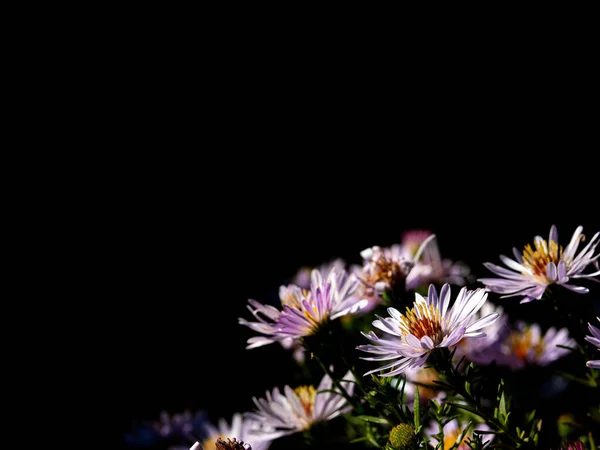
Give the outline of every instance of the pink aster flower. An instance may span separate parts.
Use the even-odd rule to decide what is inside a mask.
[[[272,392],[267,391],[265,398],[258,399],[253,396],[253,401],[257,409],[253,412],[246,413],[246,417],[259,425],[252,432],[263,439],[274,439],[308,429],[317,422],[328,421],[351,410],[351,406],[343,396],[333,386],[333,382],[329,376],[325,375],[316,389],[311,385],[298,387],[294,389],[286,385],[282,394],[277,386]],[[348,371],[340,384],[350,397],[353,393],[355,383],[350,371]]]
[[[248,348],[253,348],[272,343],[286,341],[290,346],[290,339],[297,339],[314,334],[319,328],[330,320],[334,320],[348,314],[354,314],[366,306],[368,302],[355,295],[359,283],[354,275],[349,275],[343,270],[332,270],[325,280],[318,269],[314,269],[311,275],[311,287],[310,292],[293,285],[279,289],[282,306],[281,311],[271,305],[264,305],[250,298],[248,308],[258,321],[253,323],[239,317],[239,323],[246,326],[264,335],[248,339]]]
[[[588,323],[588,327],[591,333],[591,336],[586,336],[585,339],[589,342],[593,344],[600,350],[600,329]],[[587,367],[596,369],[600,369],[600,360],[591,360],[586,363]],[[600,318],[596,318],[599,320],[600,322]]]
[[[522,321],[517,321],[513,330],[502,340],[485,351],[477,354],[476,362],[480,364],[490,363],[495,360],[498,365],[508,366],[514,369],[521,369],[529,365],[546,366],[570,353],[568,349],[561,347],[568,347],[572,348],[576,346],[576,342],[570,337],[566,328],[558,329],[551,327],[543,334],[538,324],[527,324]]]
[[[502,297],[523,296],[521,303],[525,303],[542,297],[547,287],[552,284],[557,284],[578,293],[588,293],[588,288],[571,284],[569,281],[580,278],[587,278],[597,281],[596,277],[600,274],[598,267],[598,258],[600,254],[593,255],[599,242],[600,232],[596,233],[581,251],[577,253],[580,242],[585,240],[582,226],[577,227],[568,245],[563,249],[558,243],[558,235],[557,228],[552,224],[548,241],[539,236],[534,237],[534,249],[528,243],[521,255],[517,249],[513,248],[514,260],[500,254],[500,260],[511,270],[489,263],[484,263],[485,267],[502,278],[484,278],[477,280],[485,285],[487,291],[503,294]],[[587,266],[593,263],[597,271],[590,273],[583,273]]]
[[[449,308],[451,292],[449,284],[443,284],[439,297],[434,285],[429,286],[428,296],[425,298],[415,292],[416,299],[412,308],[407,309],[406,313],[402,314],[394,308],[387,308],[390,317],[384,318],[377,316],[378,320],[372,322],[373,326],[387,335],[385,339],[377,336],[372,330],[369,334],[361,333],[374,344],[357,346],[359,350],[378,355],[374,357],[361,358],[373,361],[393,361],[366,374],[380,372],[382,376],[392,376],[397,375],[412,367],[422,366],[431,352],[437,348],[452,347],[465,338],[478,338],[485,337],[485,333],[481,330],[497,321],[498,313],[493,313],[475,321],[471,317],[478,312],[487,300],[487,294],[483,289],[469,290],[463,287],[460,291],[453,305]]]

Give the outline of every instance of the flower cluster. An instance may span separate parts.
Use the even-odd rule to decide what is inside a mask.
[[[479,269],[442,257],[437,236],[426,230],[406,230],[399,242],[387,247],[373,246],[358,252],[355,264],[337,258],[316,268],[303,267],[281,287],[277,299],[249,300],[246,314],[237,321],[248,334],[246,351],[259,352],[270,343],[282,359],[295,358],[294,383],[290,382],[290,373],[282,370],[280,384],[268,388],[263,396],[252,396],[253,409],[233,413],[231,422],[222,419],[215,427],[205,414],[165,417],[148,427],[158,436],[177,434],[193,450],[325,448],[436,449],[595,449],[600,437],[600,332],[597,322],[599,290],[595,292],[590,282],[599,281],[599,232],[586,242],[582,227],[577,228],[565,247],[559,244],[557,227],[552,226],[547,240],[539,236],[521,250],[513,249],[514,259],[500,255],[505,268],[485,261]],[[485,268],[497,277],[477,277]],[[260,376],[259,366],[253,371]]]

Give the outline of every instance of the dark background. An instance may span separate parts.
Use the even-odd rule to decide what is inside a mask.
[[[128,269],[120,275],[126,283],[124,303],[127,325],[121,370],[123,391],[122,422],[125,432],[130,428],[132,420],[157,420],[160,411],[206,410],[212,420],[252,409],[251,396],[263,396],[266,389],[284,385],[291,366],[281,361],[288,356],[277,344],[245,351],[245,340],[254,333],[237,323],[238,316],[251,317],[245,306],[248,297],[263,302],[276,296],[279,285],[287,282],[302,265],[316,265],[340,256],[350,263],[360,263],[359,251],[373,245],[389,246],[400,241],[402,231],[421,227],[436,232],[442,256],[466,262],[477,276],[489,275],[481,262],[499,263],[499,254],[510,254],[512,246],[521,248],[538,234],[546,238],[552,223],[558,226],[560,244],[566,245],[577,225],[582,225],[588,237],[600,229],[594,197],[595,169],[579,160],[565,159],[559,164],[539,164],[553,158],[548,154],[532,155],[531,161],[490,153],[479,162],[478,153],[467,155],[419,150],[408,160],[409,149],[396,153],[397,160],[368,155],[340,155],[326,164],[322,154],[306,151],[294,154],[289,162],[271,160],[271,166],[259,164],[254,157],[221,158],[196,165],[198,173],[173,171],[161,178],[153,174],[152,183],[141,183],[140,195],[133,198],[125,215],[123,264]],[[345,159],[353,161],[348,167],[340,163]]]

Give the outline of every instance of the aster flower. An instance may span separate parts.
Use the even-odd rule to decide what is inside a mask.
[[[475,430],[468,431],[464,434],[467,424],[461,423],[456,419],[452,419],[443,426],[443,444],[441,447],[442,450],[449,450],[456,444],[463,433],[464,433],[459,444],[456,448],[458,450],[470,450],[470,447],[467,443],[467,439],[472,438],[474,431],[476,430],[485,431],[491,431],[490,427],[484,423],[475,424]],[[434,422],[427,428],[426,433],[429,437],[433,446],[436,447],[440,442],[435,435],[439,433],[439,425]],[[492,441],[495,435],[491,434],[486,434],[484,441],[487,440]]]
[[[308,291],[292,285],[280,288],[280,296],[282,304],[282,312],[271,305],[263,305],[253,300],[249,300],[249,310],[259,322],[251,322],[239,317],[239,323],[265,335],[248,339],[248,349],[257,347],[275,342],[280,342],[290,338],[297,339],[314,334],[318,329],[330,320],[334,320],[348,314],[353,314],[365,307],[368,302],[354,295],[359,283],[354,275],[348,275],[346,271],[336,269],[331,271],[324,281],[320,270],[314,269],[311,275],[311,289]]]
[[[351,410],[351,406],[343,396],[338,393],[337,389],[332,391],[333,382],[329,376],[325,374],[316,390],[312,385],[306,386],[300,386],[294,389],[286,385],[282,394],[278,388],[274,388],[272,392],[266,391],[266,398],[257,399],[252,397],[257,409],[253,412],[246,413],[248,419],[260,424],[258,430],[253,432],[264,438],[273,439],[308,429],[314,424],[319,422],[328,421]],[[353,393],[354,387],[353,378],[349,370],[340,383],[342,387],[350,397]]]
[[[542,333],[540,326],[536,324],[527,324],[522,321],[517,321],[513,330],[502,340],[485,351],[478,354],[476,362],[480,364],[490,363],[495,360],[498,365],[508,366],[514,369],[521,369],[529,365],[546,366],[570,353],[570,350],[558,346],[576,347],[576,342],[569,336],[567,328],[563,328],[557,331],[554,327],[549,328],[546,333]]]
[[[406,289],[406,280],[414,266],[421,256],[426,246],[434,239],[436,235],[430,235],[422,241],[414,253],[401,245],[393,245],[387,249],[377,246],[365,249],[361,253],[363,263],[362,267],[354,266],[353,271],[363,284],[360,296],[368,300],[370,309],[381,302],[381,294],[389,290]]]
[[[577,254],[579,243],[585,240],[582,226],[577,227],[568,245],[563,249],[558,243],[558,235],[557,228],[552,224],[548,241],[539,236],[534,237],[534,249],[528,243],[522,253],[513,247],[513,251],[516,261],[500,254],[501,261],[511,270],[489,263],[484,263],[485,267],[502,278],[484,278],[477,280],[485,285],[487,291],[503,294],[501,298],[516,296],[523,296],[521,303],[529,302],[536,299],[540,299],[549,285],[554,284],[560,285],[578,293],[588,293],[588,288],[568,283],[571,279],[587,278],[597,281],[596,277],[600,274],[598,267],[598,258],[600,254],[593,255],[599,242],[600,232],[596,233],[585,247]],[[595,272],[585,274],[584,271],[592,262],[596,268]]]
[[[449,284],[443,284],[439,297],[434,285],[429,286],[428,296],[425,298],[415,292],[416,299],[412,308],[407,309],[406,314],[402,314],[394,308],[386,309],[391,317],[378,319],[372,322],[373,326],[391,336],[383,340],[372,331],[367,334],[361,333],[374,344],[372,345],[360,345],[358,349],[379,356],[361,358],[366,360],[377,361],[393,360],[392,362],[376,369],[369,371],[365,375],[376,372],[381,372],[381,376],[392,376],[397,375],[412,367],[422,366],[431,352],[437,348],[452,347],[465,338],[480,338],[486,335],[480,330],[490,325],[498,318],[498,313],[493,313],[473,322],[471,317],[479,311],[487,299],[487,293],[482,289],[468,290],[463,286],[451,309],[449,306],[451,293]],[[388,369],[392,370],[384,373]]]
[[[432,233],[426,230],[411,230],[403,233],[401,242],[401,246],[404,254],[407,259],[415,261],[414,265],[407,275],[406,280],[406,290],[413,290],[431,283],[439,285],[446,283],[462,286],[466,284],[468,279],[470,279],[470,270],[465,264],[441,257],[437,239],[430,240],[428,244],[423,247],[422,256],[419,258],[416,257],[422,244],[432,237]]]
[[[196,447],[192,446],[192,449],[213,450],[227,449],[224,445],[232,441],[238,445],[238,447],[229,447],[237,450],[239,446],[244,444],[251,445],[253,450],[264,450],[268,449],[271,443],[271,439],[266,439],[258,435],[251,435],[252,431],[256,429],[258,425],[254,422],[245,418],[239,413],[234,413],[230,426],[224,419],[220,419],[218,423],[218,427],[216,427],[209,422],[206,422],[203,427],[203,435],[206,436],[201,443],[197,441]],[[225,440],[221,447],[216,446],[219,439]]]
[[[588,327],[591,333],[591,336],[586,336],[585,339],[589,342],[593,344],[600,350],[600,329],[588,323]],[[587,367],[596,369],[600,369],[600,360],[591,360],[586,363]],[[600,318],[596,318],[599,320],[600,322]]]

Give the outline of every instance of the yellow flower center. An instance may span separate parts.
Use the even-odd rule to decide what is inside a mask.
[[[221,435],[217,434],[216,434],[205,439],[202,443],[202,449],[205,450],[216,450],[216,444],[215,444],[218,438],[225,439],[225,437]]]
[[[535,276],[546,279],[546,267],[549,262],[556,264],[560,261],[563,251],[562,246],[559,247],[557,243],[551,240],[548,244],[544,239],[539,239],[534,242],[535,249],[532,248],[530,244],[527,244],[523,252],[523,265],[531,270]]]
[[[411,334],[420,339],[424,336],[429,336],[436,344],[440,342],[442,338],[442,319],[441,312],[433,305],[428,305],[424,303],[418,303],[412,308],[407,309],[406,314],[401,316],[400,325],[400,330],[404,335]]]
[[[290,307],[298,310],[302,310],[302,299],[309,298],[310,292],[303,288],[301,292],[301,297],[296,296],[294,290],[288,289],[285,295],[281,298],[281,302],[282,306],[286,305]]]
[[[294,389],[294,391],[299,399],[305,413],[308,418],[312,418],[316,396],[316,389],[311,385],[309,386],[300,386]]]
[[[527,329],[524,333],[519,331],[513,331],[509,336],[507,341],[513,353],[521,360],[526,361],[532,349],[536,358],[540,357],[544,349],[544,344],[542,340],[536,339],[534,343],[533,335],[530,329]]]

